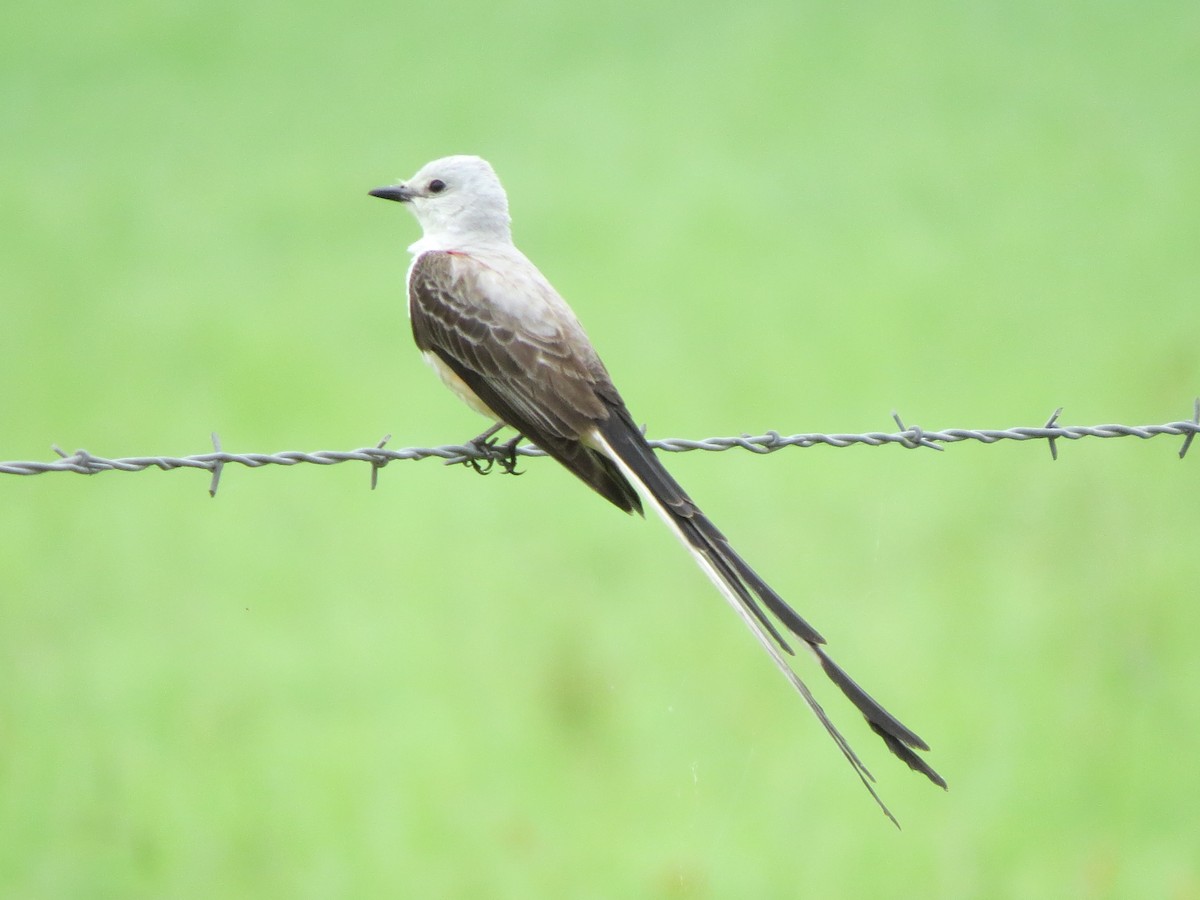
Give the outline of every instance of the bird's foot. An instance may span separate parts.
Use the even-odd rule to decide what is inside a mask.
[[[518,434],[502,445],[499,449],[500,455],[497,459],[504,474],[519,475],[524,473],[516,469],[517,459],[517,447],[523,436]]]
[[[476,473],[485,475],[490,473],[494,465],[498,463],[503,473],[516,475],[523,474],[516,469],[516,449],[523,436],[519,434],[501,445],[494,435],[504,427],[502,423],[498,423],[467,443],[483,455],[483,459],[473,458],[464,460],[463,464],[471,467]]]

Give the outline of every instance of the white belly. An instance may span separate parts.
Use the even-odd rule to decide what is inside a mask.
[[[434,370],[445,385],[468,406],[491,421],[496,422],[502,421],[471,389],[466,383],[433,352],[429,351],[423,351],[422,355],[427,364]]]

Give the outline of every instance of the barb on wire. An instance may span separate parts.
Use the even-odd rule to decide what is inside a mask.
[[[1058,407],[1047,421],[1043,427],[1048,429],[1054,427],[1063,410],[1063,407]],[[1047,439],[1053,462],[1058,460],[1056,440],[1054,436]]]
[[[371,469],[370,488],[373,492],[377,487],[379,471],[386,465],[389,460],[385,459],[375,459],[371,461]],[[375,446],[375,450],[382,450],[391,439],[391,434],[386,434]]]
[[[1187,433],[1179,452],[1180,459],[1184,458],[1190,447],[1197,430],[1200,430],[1200,396],[1194,399],[1193,416],[1190,424],[1194,427]]]
[[[223,471],[224,464],[224,460],[219,460],[212,465],[212,477],[210,482],[209,493],[210,497],[215,498],[219,484],[220,478]],[[214,449],[218,455],[221,451],[221,443],[217,432],[211,432],[211,439]]]
[[[944,451],[943,447],[937,445],[927,438],[923,430],[915,426],[909,429],[906,428],[898,412],[893,411],[892,417],[900,431],[905,436],[904,445],[912,450],[923,445],[939,451]]]
[[[146,469],[199,468],[212,473],[209,491],[214,497],[225,465],[236,464],[252,468],[273,465],[290,466],[300,464],[332,465],[352,461],[367,462],[371,467],[371,487],[376,485],[379,470],[393,460],[441,459],[447,464],[513,460],[515,456],[534,457],[546,455],[532,444],[518,447],[494,446],[481,442],[425,448],[385,449],[390,434],[371,447],[347,451],[330,451],[235,454],[223,450],[217,433],[212,433],[213,452],[185,457],[145,457],[101,458],[81,449],[69,455],[57,445],[51,445],[57,460],[0,462],[0,474],[31,475],[52,472],[70,472],[91,475],[106,471],[138,471]],[[1143,439],[1164,435],[1184,436],[1179,456],[1183,459],[1200,429],[1200,398],[1196,399],[1191,420],[1139,426],[1108,424],[1089,426],[1065,426],[1057,424],[1061,407],[1040,427],[1019,427],[1007,429],[949,429],[937,432],[905,426],[898,413],[891,414],[899,431],[852,434],[827,434],[817,433],[785,435],[773,430],[758,436],[746,435],[700,439],[669,438],[649,441],[653,448],[667,452],[746,450],[764,455],[787,447],[881,445],[898,444],[907,448],[927,447],[944,451],[944,445],[970,440],[990,444],[1002,441],[1047,440],[1054,460],[1058,458],[1056,441],[1095,438],[1137,437]]]

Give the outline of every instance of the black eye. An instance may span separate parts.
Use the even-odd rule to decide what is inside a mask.
[[[441,193],[446,188],[446,184],[440,179],[435,179],[429,182],[428,187],[429,192],[435,194]]]

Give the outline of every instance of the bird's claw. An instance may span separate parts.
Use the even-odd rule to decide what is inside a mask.
[[[517,461],[517,446],[522,438],[519,434],[502,444],[494,436],[495,428],[471,440],[467,443],[486,458],[471,458],[463,461],[463,465],[469,465],[477,474],[486,475],[490,473],[494,465],[498,463],[503,474],[517,475],[524,474],[516,469]]]

